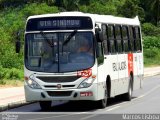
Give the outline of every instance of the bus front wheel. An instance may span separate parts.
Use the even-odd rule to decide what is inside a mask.
[[[129,81],[128,92],[124,94],[124,96],[125,100],[130,101],[131,101],[132,98],[133,86],[132,82],[133,84],[132,80],[133,82],[133,77],[130,75]]]
[[[41,110],[50,110],[51,109],[52,101],[39,101],[39,104],[41,108]]]
[[[107,88],[105,86],[105,92],[104,90],[105,96],[104,94],[104,99],[98,101],[98,106],[103,109],[104,108],[107,106],[107,98],[108,100],[107,93]]]

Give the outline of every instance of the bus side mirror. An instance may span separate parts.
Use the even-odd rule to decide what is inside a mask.
[[[102,64],[104,61],[103,49],[103,45],[102,42],[98,42],[97,45],[97,49],[96,53],[97,57],[96,55],[98,62],[98,64]]]
[[[101,29],[100,28],[96,28],[95,31],[95,35],[98,43],[99,42],[103,42],[103,38]]]
[[[16,46],[16,53],[20,53],[21,44],[20,40],[17,40],[16,43],[15,48]]]
[[[105,25],[101,25],[101,29],[98,27],[95,28],[95,31],[97,42],[102,42],[107,39],[107,33],[106,35],[107,26]]]
[[[17,40],[15,44],[16,52],[16,53],[20,53],[21,44],[20,39],[20,32],[17,32],[16,38]]]

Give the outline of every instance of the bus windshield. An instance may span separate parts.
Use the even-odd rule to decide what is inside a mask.
[[[87,69],[93,66],[94,62],[94,58],[93,37],[93,33],[91,32],[75,32],[73,36],[71,36],[72,32],[64,32],[62,33],[58,32],[56,33],[30,33],[26,34],[25,45],[25,64],[28,69],[33,71],[44,72],[52,72],[56,73],[63,72],[72,72]],[[67,39],[67,43],[66,45],[66,41]]]

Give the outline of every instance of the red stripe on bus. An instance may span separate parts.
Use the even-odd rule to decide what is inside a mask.
[[[133,55],[134,54],[130,53],[128,55],[128,74],[129,76],[132,71],[133,73]]]

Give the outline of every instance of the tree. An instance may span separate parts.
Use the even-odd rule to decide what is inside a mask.
[[[158,26],[159,23],[160,25],[159,21],[160,23],[160,0],[149,0],[148,3],[149,7],[150,5],[150,10],[151,10],[153,14],[154,20],[157,26]]]
[[[101,1],[91,0],[94,2],[89,3],[91,4],[87,6],[85,5],[80,6],[80,10],[83,12],[87,12],[95,14],[99,14],[112,15],[117,15],[117,12],[116,7],[113,3],[113,2],[108,1],[107,3],[107,0],[99,0]],[[102,2],[103,1],[105,2]]]
[[[71,0],[63,0],[63,6],[65,10],[70,11],[76,11],[74,10],[78,11],[79,9],[79,5],[78,7],[79,3],[79,0],[73,0],[75,1]]]
[[[145,13],[143,8],[141,7],[139,7],[139,1],[137,0],[131,0],[133,1],[129,0],[126,0],[124,4],[122,6],[118,11],[118,13],[122,15],[123,16],[130,18],[135,17],[137,15],[141,16],[140,17],[140,20],[143,21],[145,16]]]
[[[75,1],[71,0],[55,0],[55,5],[59,7],[60,11],[78,11],[79,9],[79,1],[81,0],[73,0]]]
[[[89,5],[91,2],[91,0],[80,0],[79,3],[81,5]]]

